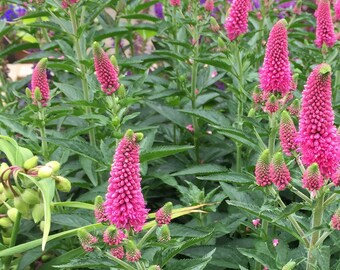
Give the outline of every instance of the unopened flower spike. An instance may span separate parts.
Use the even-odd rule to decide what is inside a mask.
[[[119,88],[118,69],[111,62],[108,56],[100,46],[99,43],[95,42],[93,44],[94,66],[95,64],[96,75],[98,80],[101,85],[102,90],[107,94],[110,95],[114,93]]]
[[[165,205],[156,212],[156,216],[155,220],[156,220],[158,226],[164,225],[165,224],[169,224],[171,220],[171,215],[173,206],[171,202],[167,202]]]
[[[123,246],[116,246],[118,247],[111,248],[110,251],[111,255],[119,259],[123,259],[125,254],[124,251],[124,250]]]
[[[258,87],[256,87],[253,92],[252,95],[253,100],[255,104],[257,104],[262,103],[263,99],[262,92]]]
[[[302,94],[302,100],[300,117],[299,122],[299,130],[297,142],[298,142],[303,164],[308,166],[315,162],[318,164],[321,174],[327,178],[333,177],[339,164],[340,148],[340,138],[334,125],[334,113],[332,109],[331,71],[331,68],[328,64],[324,63],[315,67],[308,79]]]
[[[271,181],[277,186],[278,190],[284,190],[291,180],[290,172],[289,171],[284,161],[283,156],[281,152],[277,152],[279,153],[274,154],[270,166],[269,173]]]
[[[331,47],[335,44],[336,40],[336,36],[334,30],[334,26],[332,20],[329,0],[320,0],[318,4],[316,15],[316,38],[315,43],[318,48],[321,48],[324,43],[327,47]]]
[[[106,215],[110,223],[116,226],[117,228],[132,229],[137,232],[141,230],[146,220],[148,211],[146,207],[141,188],[140,164],[139,157],[139,147],[138,143],[143,137],[142,133],[135,133],[131,130],[128,130],[123,138],[120,142],[116,150],[114,157],[114,162],[111,169],[108,188],[104,205]]]
[[[292,87],[292,73],[290,67],[289,59],[288,42],[288,38],[286,26],[287,24],[286,20],[281,19],[274,25],[269,35],[268,42],[267,41],[265,56],[263,66],[259,69],[260,88],[265,92],[280,92],[282,97],[286,95],[290,91]]]
[[[287,264],[283,266],[282,270],[293,270],[295,268],[296,264],[294,261],[290,260]]]
[[[279,103],[276,97],[274,96],[276,95],[271,95],[268,99],[265,104],[265,106],[264,110],[269,113],[276,113],[274,112],[278,111],[279,107]]]
[[[212,31],[214,32],[218,32],[220,29],[220,27],[216,20],[212,15],[210,18],[210,26]]]
[[[205,4],[204,5],[205,10],[209,12],[212,12],[214,8],[214,0],[206,0]]]
[[[340,232],[340,208],[339,208],[332,217],[331,220],[331,227],[336,230],[339,230]]]
[[[50,97],[50,91],[46,72],[47,64],[47,58],[43,58],[38,62],[33,71],[31,85],[31,96],[33,100],[35,105],[37,105],[37,101],[41,103],[42,106],[46,106],[48,101]]]
[[[270,163],[269,150],[267,149],[263,151],[259,157],[257,163],[256,162],[255,173],[256,183],[261,186],[266,186],[271,184],[271,181],[269,177],[269,169]]]
[[[294,123],[289,114],[287,111],[283,111],[281,115],[280,126],[279,133],[280,141],[282,148],[283,152],[288,156],[290,156],[292,151],[296,150],[297,146],[296,142],[297,132]]]
[[[90,252],[94,251],[94,247],[93,245],[98,242],[98,239],[94,236],[88,232],[84,229],[80,229],[77,231],[77,235],[80,242],[82,246],[85,251]]]
[[[224,27],[227,33],[228,38],[232,41],[238,37],[238,36],[247,32],[248,28],[248,13],[250,4],[250,0],[234,0],[229,10],[229,13],[225,22]]]
[[[94,214],[96,219],[98,223],[103,222],[104,222],[108,221],[107,217],[105,213],[104,204],[103,206],[104,202],[103,197],[98,195],[95,199],[94,207],[95,205]]]
[[[125,243],[126,257],[127,261],[131,262],[135,262],[139,260],[141,257],[141,253],[138,249],[136,245],[132,240],[128,240],[126,244]]]
[[[309,191],[313,192],[318,190],[324,185],[324,181],[322,175],[320,174],[319,167],[317,163],[313,163],[306,169],[303,175],[302,181],[303,185],[303,188],[307,188]]]
[[[292,115],[297,116],[298,118],[300,111],[300,101],[299,99],[295,99],[291,104],[291,105],[288,106],[287,109],[291,114]]]
[[[176,6],[180,6],[181,4],[181,0],[169,0],[170,5],[176,7]]]
[[[122,230],[116,228],[114,225],[111,225],[104,231],[103,236],[103,241],[109,245],[118,245],[127,237]]]
[[[170,230],[168,225],[162,225],[162,227],[158,228],[156,234],[157,234],[157,238],[159,242],[167,242],[171,240]]]

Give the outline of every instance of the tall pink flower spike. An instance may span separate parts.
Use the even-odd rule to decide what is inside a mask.
[[[112,166],[109,180],[109,184],[106,196],[106,201],[104,202],[105,212],[109,222],[119,228],[132,229],[137,232],[141,230],[146,220],[148,211],[145,206],[145,203],[141,189],[140,163],[139,158],[139,147],[138,143],[142,138],[142,134],[138,133],[134,134],[132,130],[128,130],[123,138],[120,142],[116,150],[114,157],[114,162]]]
[[[334,5],[335,16],[335,20],[340,20],[340,0],[336,0],[335,4]]]
[[[302,162],[307,166],[311,165],[314,162],[318,164],[321,173],[324,177],[328,178],[334,175],[339,165],[340,159],[340,137],[334,125],[334,114],[332,109],[331,68],[328,64],[324,63],[315,67],[308,79],[302,94],[302,100],[299,124],[299,131],[297,140],[302,157]]]
[[[34,100],[34,104],[36,104],[35,97],[35,92],[36,88],[38,88],[41,94],[41,98],[40,103],[41,101],[42,106],[46,106],[49,99],[50,91],[46,72],[47,62],[47,58],[43,58],[38,62],[33,71],[31,83],[31,92],[32,100]]]
[[[297,136],[297,131],[295,127],[294,123],[289,114],[287,111],[283,111],[281,115],[279,134],[280,142],[282,147],[282,151],[288,156],[292,155],[291,154],[291,151],[296,150],[297,146],[295,141]]]
[[[317,47],[321,48],[323,44],[327,45],[327,47],[331,47],[335,44],[336,40],[336,36],[334,30],[334,26],[332,20],[329,0],[320,0],[318,6],[316,14],[316,38],[315,43]]]
[[[292,86],[292,75],[290,67],[289,59],[288,44],[288,38],[286,26],[287,24],[286,20],[282,19],[275,24],[270,33],[266,47],[264,62],[262,66],[259,71],[260,87],[265,93],[274,92],[279,92],[283,97],[291,90]]]
[[[250,5],[250,0],[233,0],[232,4],[229,11],[229,14],[225,22],[224,26],[228,37],[231,41],[235,39],[240,35],[246,33],[248,29],[248,13]]]
[[[120,86],[118,78],[118,74],[117,70],[111,62],[108,56],[100,46],[97,42],[94,42],[93,47],[94,62],[96,73],[97,78],[99,82],[101,85],[102,90],[108,95],[112,95],[119,87]]]
[[[281,152],[277,152],[273,157],[269,168],[269,175],[271,182],[275,184],[277,186],[278,190],[284,190],[291,180],[290,172],[289,171],[284,161],[283,156]]]

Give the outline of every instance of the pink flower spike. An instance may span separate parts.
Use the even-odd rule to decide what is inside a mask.
[[[139,147],[138,143],[142,138],[142,134],[138,133],[134,134],[132,130],[128,130],[123,138],[120,142],[116,150],[114,157],[114,162],[112,166],[109,181],[106,197],[106,201],[104,202],[105,212],[111,224],[115,225],[118,228],[132,229],[137,232],[141,230],[146,220],[148,211],[145,206],[145,203],[141,189],[140,163],[139,160]]]
[[[316,38],[315,43],[318,48],[321,48],[324,43],[328,46],[326,47],[331,47],[335,44],[336,40],[336,36],[334,30],[334,26],[332,20],[329,0],[320,0],[318,6],[316,14],[317,19],[316,22]]]
[[[248,28],[248,13],[250,4],[250,0],[233,0],[232,4],[229,11],[229,14],[225,22],[224,27],[227,32],[227,34],[228,38],[232,41],[238,37],[238,36],[247,32]]]
[[[265,92],[277,92],[281,93],[281,96],[285,96],[291,89],[293,84],[292,83],[293,80],[289,61],[288,42],[288,38],[286,26],[287,24],[286,20],[281,19],[274,25],[269,35],[268,42],[267,41],[265,56],[263,66],[259,69],[260,88]]]
[[[302,100],[297,143],[298,142],[303,164],[308,166],[315,162],[318,164],[321,174],[327,178],[331,177],[335,173],[338,166],[339,166],[340,154],[340,138],[334,125],[334,114],[332,109],[331,68],[328,64],[323,63],[314,68],[308,79],[302,94]]]
[[[122,230],[114,228],[116,227],[115,226],[111,225],[104,231],[103,236],[103,241],[109,245],[111,246],[114,245],[119,245],[123,240],[127,238],[127,237]]]
[[[129,240],[128,241],[125,246],[126,250],[126,260],[130,262],[135,262],[139,260],[141,258],[141,254],[140,250],[138,250],[136,245],[133,241]]]
[[[267,149],[263,151],[259,157],[255,168],[255,175],[256,183],[260,186],[266,186],[271,184],[272,183],[269,178],[269,167],[270,163],[269,154],[269,150]]]
[[[340,0],[336,0],[335,4],[334,5],[335,16],[335,20],[338,20],[336,21],[340,20]]]
[[[214,7],[214,0],[206,0],[204,7],[206,11],[211,12],[213,11]]]
[[[172,208],[173,206],[171,202],[168,202],[161,208],[156,212],[156,216],[155,219],[157,223],[158,226],[161,226],[165,224],[169,224],[171,220]]]
[[[332,217],[331,220],[331,227],[336,230],[339,230],[340,232],[340,209],[338,209]]]
[[[284,190],[291,180],[291,178],[290,173],[284,161],[283,156],[281,152],[277,152],[273,157],[270,166],[269,171],[269,175],[271,182],[272,182],[277,186],[278,190]]]
[[[78,238],[83,248],[86,252],[90,252],[94,251],[94,246],[92,245],[98,242],[98,239],[94,236],[92,235],[84,229],[79,229],[77,233]]]
[[[336,171],[333,175],[331,179],[335,186],[340,186],[340,164]]]
[[[295,142],[297,135],[297,131],[295,127],[294,123],[289,114],[287,111],[283,111],[281,115],[280,126],[279,133],[280,141],[282,148],[283,152],[288,156],[292,155],[291,154],[291,151],[296,150],[297,146]]]
[[[97,42],[94,42],[93,47],[94,62],[96,73],[97,78],[99,82],[101,85],[102,90],[108,95],[112,95],[119,87],[120,86],[118,78],[118,74],[117,70],[111,62],[108,56],[100,46]]]
[[[124,248],[122,246],[118,246],[118,247],[111,248],[110,251],[111,255],[121,260],[122,259],[123,259],[125,254],[124,253]]]
[[[302,181],[303,185],[303,188],[307,188],[310,192],[314,192],[318,190],[324,185],[324,181],[323,178],[320,173],[319,168],[317,163],[313,163],[306,169],[303,175]]]
[[[97,196],[95,199],[95,204],[94,202],[95,207],[94,214],[97,221],[99,223],[108,221],[103,204],[104,202],[102,197],[101,196]]]
[[[47,58],[42,58],[37,64],[33,71],[31,85],[31,92],[32,100],[34,101],[33,104],[37,104],[35,91],[38,89],[37,91],[40,91],[41,95],[41,100],[38,102],[41,102],[42,106],[46,106],[49,99],[50,90],[49,88],[46,71],[47,63]]]
[[[254,226],[256,228],[261,225],[261,223],[260,219],[256,219],[252,220],[252,223]]]
[[[279,107],[279,103],[275,96],[273,95],[271,95],[268,100],[267,100],[265,104],[264,111],[270,113],[268,114],[275,113],[277,110],[278,112]]]
[[[181,1],[179,0],[170,0],[169,2],[171,6],[175,6],[173,7],[180,6],[181,5]]]
[[[275,247],[279,244],[279,240],[277,239],[273,239],[272,242],[274,247]]]

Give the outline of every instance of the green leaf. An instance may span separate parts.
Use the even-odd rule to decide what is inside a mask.
[[[281,214],[272,222],[275,222],[279,220],[283,219],[294,213],[295,213],[302,208],[306,206],[306,205],[302,203],[298,203],[294,202],[290,204],[281,212]]]
[[[242,173],[230,172],[222,174],[206,175],[208,176],[202,176],[196,177],[201,180],[211,181],[215,181],[231,183],[236,184],[250,184],[255,182],[254,176]]]
[[[52,178],[43,179],[38,181],[33,177],[26,175],[24,176],[27,177],[38,187],[41,192],[43,200],[44,206],[44,227],[42,241],[42,250],[44,251],[46,244],[47,243],[51,225],[51,210],[50,205],[53,199],[55,190],[55,180],[51,179]]]
[[[4,58],[5,56],[10,55],[16,52],[39,48],[39,43],[30,43],[18,44],[14,43],[14,45],[7,46],[7,48],[3,50],[1,50],[0,54],[0,58]]]
[[[92,160],[89,159],[81,156],[79,159],[81,165],[86,174],[89,178],[94,187],[98,185],[98,180],[97,175],[95,171],[95,167]]]
[[[130,15],[125,15],[121,16],[121,18],[130,19],[135,19],[139,20],[155,22],[159,21],[159,18],[146,14],[128,14]]]
[[[171,174],[171,176],[178,176],[195,174],[202,175],[210,174],[214,174],[229,171],[224,167],[219,165],[213,164],[204,164],[200,165],[196,165],[186,169],[180,171],[176,173]]]
[[[75,214],[54,214],[52,217],[52,222],[55,224],[57,224],[65,226],[78,228],[84,226],[90,225],[91,223],[86,219],[85,219],[79,215]]]
[[[177,246],[173,248],[173,247],[167,249],[163,252],[162,257],[163,257],[162,262],[162,267],[166,265],[170,259],[171,259],[175,256],[180,253],[184,250],[208,238],[213,234],[211,233],[209,233],[205,235],[200,237],[192,238],[188,240],[181,242],[177,243]]]
[[[65,253],[61,255],[58,255],[58,257],[52,259],[47,262],[45,262],[41,267],[40,265],[39,270],[49,270],[53,269],[53,266],[64,263],[76,257],[78,257],[84,253],[84,251],[82,247],[78,247],[78,248],[72,250]]]
[[[94,37],[94,41],[100,41],[106,38],[111,37],[120,36],[125,34],[128,33],[128,29],[123,27],[110,27],[103,29],[104,30],[97,31],[95,36]]]
[[[220,130],[217,132],[237,142],[239,142],[254,149],[255,150],[260,151],[260,147],[258,146],[257,142],[252,139],[243,131],[233,128],[223,128],[216,126],[212,126]]]
[[[141,162],[147,162],[153,160],[158,159],[178,153],[192,149],[195,146],[186,145],[184,146],[162,146],[154,147],[149,150],[148,150],[145,152],[141,152],[141,154],[140,158]]]
[[[195,61],[206,64],[217,67],[222,69],[227,70],[229,69],[229,63],[225,60],[218,59],[202,58],[194,58]]]
[[[31,130],[33,129],[24,126],[17,122],[15,121],[17,120],[12,117],[14,116],[8,115],[3,114],[1,115],[0,116],[0,121],[7,129],[11,130],[11,131],[22,135],[27,138],[36,139],[38,139],[37,138],[36,134]],[[18,117],[16,116],[14,117],[16,118]]]
[[[265,251],[261,252],[257,251],[259,250],[240,248],[236,248],[238,249],[240,253],[249,258],[255,259],[255,260],[259,262],[263,265],[265,265],[270,269],[277,269],[275,261],[272,255],[269,251],[268,253],[268,248],[266,253]]]
[[[92,210],[93,211],[95,207],[93,206],[95,205],[91,204],[75,201],[67,201],[65,202],[54,202],[50,205],[53,207],[54,206],[60,206],[74,208],[85,209]]]
[[[215,252],[216,248],[212,250],[211,251],[201,258],[193,259],[183,259],[168,263],[166,269],[169,270],[176,270],[180,269],[193,270],[203,270],[211,260],[212,258],[213,253]]]
[[[96,162],[103,163],[102,154],[94,147],[87,143],[77,140],[73,140],[57,138],[48,138],[47,141],[51,143],[70,150],[80,155],[88,158]]]
[[[224,116],[223,114],[217,111],[209,110],[195,109],[197,110],[178,110],[180,111],[191,115],[196,116],[212,124],[219,125],[224,126],[222,127],[230,126],[230,120],[225,117]]]
[[[0,151],[4,152],[5,155],[12,165],[16,165],[22,167],[25,160],[23,158],[18,145],[17,142],[9,137],[1,135],[0,136]]]
[[[152,6],[158,2],[158,0],[153,0],[155,1],[151,1],[140,4],[135,7],[134,12],[138,13],[139,12],[151,6]]]
[[[63,83],[59,83],[55,82],[54,83],[65,95],[71,101],[76,101],[83,100],[83,95],[80,88],[75,86]]]

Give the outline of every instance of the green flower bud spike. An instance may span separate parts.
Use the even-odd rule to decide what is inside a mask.
[[[14,196],[13,204],[14,202],[14,207],[17,208],[18,211],[24,216],[28,216],[29,214],[29,204],[25,203],[21,196],[16,196],[15,198]]]
[[[156,234],[157,234],[157,238],[159,242],[167,242],[171,240],[170,230],[169,229],[168,225],[162,225],[159,229],[158,227]]]
[[[11,208],[7,210],[7,214],[9,218],[10,218],[12,222],[15,222],[18,214],[18,210],[15,208]]]
[[[32,210],[32,216],[35,223],[37,223],[41,221],[43,219],[44,215],[44,205],[40,203],[35,205],[34,206]]]
[[[23,166],[25,170],[29,170],[37,166],[38,164],[38,157],[36,156],[34,156],[29,159],[25,161]]]
[[[293,270],[295,268],[296,264],[294,261],[290,261],[284,266],[283,266],[282,270]]]
[[[54,178],[56,182],[56,188],[59,190],[63,192],[69,192],[71,189],[71,182],[66,178],[61,176],[57,176]]]

